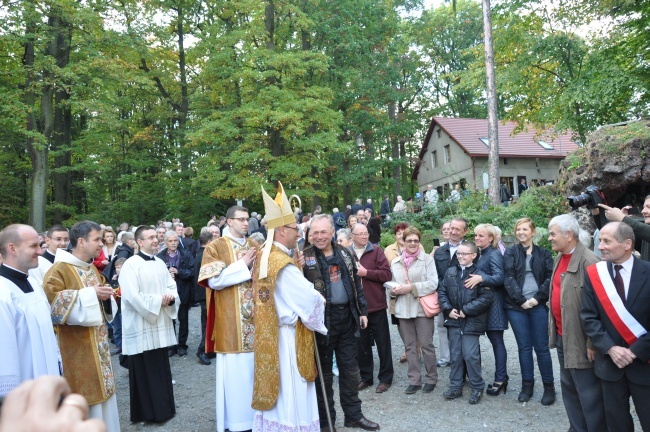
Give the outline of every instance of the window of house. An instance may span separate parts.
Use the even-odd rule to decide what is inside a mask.
[[[550,144],[542,140],[536,142],[545,149],[548,150],[554,150],[554,147]]]
[[[442,138],[441,137],[441,129],[439,128],[436,130],[438,139]]]
[[[437,151],[432,151],[431,156],[431,166],[434,168],[438,167],[437,155]]]
[[[445,147],[444,145],[444,150],[445,164],[449,164],[451,161],[450,145],[446,145]]]
[[[480,138],[480,139],[488,148],[490,147],[490,143],[488,138]]]
[[[503,158],[503,163],[504,165],[508,165],[508,158]]]

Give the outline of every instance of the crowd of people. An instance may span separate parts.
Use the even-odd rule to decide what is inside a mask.
[[[20,430],[18,413],[48,412],[55,424],[83,422],[84,430],[120,431],[112,355],[129,371],[130,421],[164,423],[176,414],[169,357],[188,355],[188,312],[192,306],[201,306],[201,340],[195,356],[202,365],[216,361],[216,430],[240,431],[334,431],[337,413],[333,389],[335,372],[338,368],[339,401],[345,427],[378,430],[381,426],[363,415],[359,393],[371,389],[380,394],[392,390],[394,371],[390,326],[396,325],[403,344],[408,382],[402,383],[404,394],[432,393],[438,384],[438,368],[451,367],[443,399],[462,398],[468,386],[468,404],[480,404],[484,394],[497,397],[510,386],[504,333],[510,326],[516,340],[521,380],[518,402],[529,402],[535,394],[534,352],[542,383],[541,405],[552,405],[557,398],[550,349],[557,349],[562,397],[571,431],[633,431],[629,400],[631,396],[642,428],[650,431],[650,413],[642,408],[650,397],[650,263],[635,256],[635,248],[645,253],[650,236],[650,195],[642,212],[646,224],[631,220],[625,210],[600,206],[610,221],[599,229],[598,256],[590,247],[591,240],[572,215],[558,215],[547,224],[552,252],[534,243],[537,228],[531,218],[518,219],[512,228],[517,244],[504,246],[499,228],[486,222],[473,227],[473,241],[468,241],[469,222],[458,216],[442,224],[440,242],[430,252],[424,249],[419,228],[402,222],[392,227],[396,242],[381,248],[382,219],[391,211],[386,197],[376,215],[371,199],[325,215],[320,207],[306,215],[290,205],[281,184],[274,199],[263,190],[265,217],[240,206],[231,207],[223,218],[212,218],[193,241],[193,229],[176,220],[132,228],[125,224],[116,229],[85,220],[69,228],[57,224],[43,234],[45,245],[32,226],[13,224],[0,231],[0,323],[0,343],[5,348],[0,366],[0,394],[16,412],[2,411],[0,430]],[[55,407],[24,408],[20,402],[37,389],[57,399]],[[489,380],[484,379],[479,340],[485,334],[489,340],[495,367]],[[429,187],[424,202],[437,202],[437,193]],[[433,346],[437,328],[439,345]],[[375,357],[379,362],[375,378]]]

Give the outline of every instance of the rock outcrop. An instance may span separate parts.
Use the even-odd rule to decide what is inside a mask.
[[[605,195],[609,205],[620,207],[630,204],[642,204],[646,195],[650,194],[650,117],[637,121],[605,126],[590,135],[584,147],[569,155],[561,165],[557,184],[566,195],[574,195],[582,193],[591,184],[598,186]]]

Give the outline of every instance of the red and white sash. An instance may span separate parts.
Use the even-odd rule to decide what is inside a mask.
[[[595,292],[606,314],[616,329],[628,345],[632,345],[638,338],[647,333],[647,331],[629,312],[625,307],[619,295],[613,282],[605,261],[601,261],[596,264],[587,267],[587,272]]]

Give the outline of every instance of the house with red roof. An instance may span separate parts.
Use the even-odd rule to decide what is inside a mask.
[[[441,193],[452,188],[455,183],[459,183],[467,189],[485,190],[488,186],[488,156],[490,143],[488,137],[488,124],[486,119],[470,119],[434,117],[431,122],[425,138],[411,179],[417,182],[419,191],[423,193],[427,190],[427,185],[432,184]],[[523,178],[529,186],[539,181],[544,184],[551,183],[557,179],[559,164],[570,153],[580,146],[572,140],[570,132],[563,134],[553,134],[549,131],[540,132],[533,129],[512,134],[518,123],[509,121],[498,125],[499,149],[499,167],[500,183],[505,181],[514,195],[519,195],[519,184]]]

